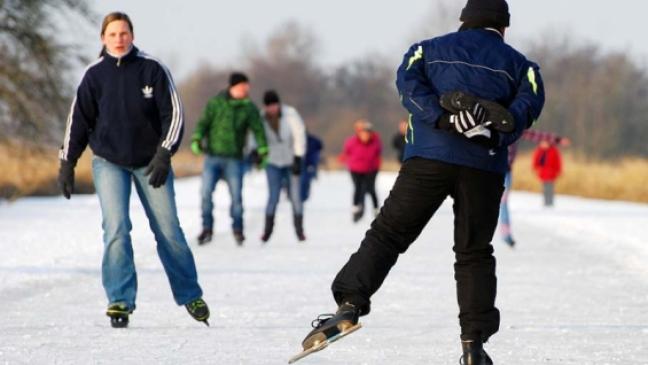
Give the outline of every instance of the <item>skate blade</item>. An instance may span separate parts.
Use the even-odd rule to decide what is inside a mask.
[[[362,327],[361,323],[359,323],[338,334],[329,338],[329,339],[311,347],[311,348],[305,350],[289,359],[288,364],[292,364],[308,356],[313,353],[320,351],[326,348],[330,344],[337,341],[342,338],[356,331]]]

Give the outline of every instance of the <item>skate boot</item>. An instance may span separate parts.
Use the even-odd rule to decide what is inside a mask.
[[[203,245],[209,243],[212,239],[213,233],[212,229],[208,228],[204,228],[203,230],[197,238],[198,243],[199,245]]]
[[[240,230],[234,230],[233,233],[234,238],[238,246],[242,246],[245,239],[245,237],[242,231]]]
[[[111,325],[114,328],[127,328],[129,321],[129,315],[133,312],[123,303],[115,303],[109,305],[106,312],[106,316],[110,317]]]
[[[362,217],[364,213],[364,209],[363,206],[359,205],[357,206],[353,206],[352,211],[352,218],[354,223],[358,222]]]
[[[344,334],[357,325],[360,312],[358,307],[348,302],[339,306],[338,311],[334,314],[322,314],[312,322],[313,329],[305,338],[302,343],[303,349],[306,350],[322,343],[334,337]]]
[[[306,240],[306,239],[303,228],[303,215],[295,215],[294,218],[294,223],[296,235],[298,239],[298,240],[302,242]]]
[[[274,226],[274,215],[267,215],[266,217],[264,231],[261,237],[261,240],[264,244],[268,241],[272,234]]]
[[[510,247],[512,248],[514,247],[516,243],[512,236],[509,235],[503,238],[503,239],[506,244]]]
[[[463,354],[460,360],[460,365],[493,365],[493,362],[483,348],[483,344],[481,340],[469,340],[463,341],[462,339],[462,346]]]
[[[204,323],[209,326],[208,320],[210,316],[209,308],[206,302],[201,298],[200,298],[185,304],[185,307],[190,315],[196,320]]]

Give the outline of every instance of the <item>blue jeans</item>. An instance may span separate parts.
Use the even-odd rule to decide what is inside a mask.
[[[266,216],[274,216],[276,209],[280,196],[282,186],[286,185],[287,187],[294,215],[303,215],[303,206],[299,190],[299,176],[293,175],[291,166],[285,167],[279,167],[274,165],[268,164],[266,168],[266,172],[269,190],[269,195],[266,210]]]
[[[230,215],[233,219],[232,228],[235,231],[243,231],[243,212],[242,193],[243,165],[241,159],[213,156],[206,156],[204,163],[202,182],[202,204],[201,202],[202,212],[203,228],[212,229],[214,224],[213,211],[214,205],[212,195],[218,181],[223,176],[228,186],[231,200]]]
[[[137,285],[137,279],[133,256],[133,251],[130,233],[132,225],[129,215],[129,203],[133,182],[148,219],[150,227],[157,243],[157,251],[169,281],[174,298],[178,305],[183,305],[201,297],[202,291],[198,283],[194,259],[178,220],[173,183],[173,172],[170,173],[165,184],[157,190],[148,184],[148,176],[144,176],[145,168],[129,168],[114,164],[100,157],[95,156],[92,163],[94,184],[101,204],[104,247],[102,266],[102,281],[110,304],[117,303],[124,303],[131,309],[135,308]]]
[[[500,226],[501,235],[504,240],[510,239],[512,235],[510,218],[508,206],[508,199],[511,188],[512,182],[512,172],[508,171],[505,177],[504,184],[505,189],[501,199],[500,206],[499,222]]]
[[[315,166],[305,166],[304,170],[300,176],[300,193],[302,202],[305,202],[309,198],[310,194],[310,190],[311,184],[313,179],[317,178],[317,170]]]

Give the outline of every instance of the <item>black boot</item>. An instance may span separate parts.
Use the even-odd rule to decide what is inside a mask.
[[[262,242],[267,242],[271,236],[273,231],[274,225],[274,215],[267,215],[266,214],[264,231],[261,237]]]
[[[481,340],[461,340],[462,346],[463,354],[460,360],[460,365],[493,365],[493,362],[483,348],[483,344]]]
[[[294,222],[295,230],[297,237],[299,241],[305,241],[306,239],[303,228],[303,215],[294,215]]]
[[[352,218],[354,223],[358,222],[362,217],[364,213],[364,206],[360,205],[356,205],[358,206],[353,206],[352,211]]]
[[[312,323],[313,329],[306,337],[302,343],[304,350],[308,349],[325,341],[330,338],[346,331],[357,324],[360,312],[358,307],[350,303],[341,304],[335,314],[324,314],[319,316]]]
[[[242,246],[245,239],[245,238],[244,234],[242,230],[233,230],[233,235],[236,242],[238,246]]]
[[[211,228],[203,228],[203,230],[197,238],[198,244],[201,245],[211,242],[213,234],[213,232]]]

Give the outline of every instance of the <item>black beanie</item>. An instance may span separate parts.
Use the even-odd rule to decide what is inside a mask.
[[[231,72],[229,79],[229,83],[230,87],[234,86],[240,83],[245,83],[249,82],[249,80],[247,76],[243,73],[239,72],[233,72],[232,74]]]
[[[280,103],[280,99],[278,93],[274,90],[269,90],[264,93],[263,100],[265,106],[276,103]]]
[[[510,24],[510,17],[508,5],[505,0],[468,0],[466,5],[462,11],[460,18],[461,21],[474,27],[508,27]]]

